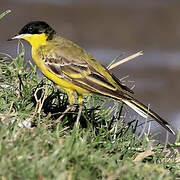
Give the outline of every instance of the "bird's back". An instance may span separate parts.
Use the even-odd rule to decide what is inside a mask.
[[[125,93],[133,93],[133,91],[124,85],[123,86],[122,82],[111,73],[110,74],[109,70],[105,67],[92,56],[84,50],[79,46],[71,41],[64,38],[60,36],[56,35],[55,35],[53,39],[54,40],[49,41],[48,44],[49,47],[54,47],[54,48],[53,52],[49,53],[54,57],[62,57],[69,60],[69,61],[78,65],[83,65],[88,67],[89,71],[90,74],[92,72],[90,71],[95,71],[96,73],[97,74],[104,78],[105,82],[106,81],[114,87],[114,92],[115,90],[117,94],[117,91],[121,92],[122,91]],[[53,49],[51,48],[50,48],[51,50]]]

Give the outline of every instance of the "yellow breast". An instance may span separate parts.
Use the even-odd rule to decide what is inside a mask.
[[[70,90],[75,91],[80,95],[82,95],[88,93],[89,91],[79,87],[75,85],[70,81],[65,80],[61,78],[57,75],[48,70],[48,69],[45,63],[41,57],[46,56],[51,53],[53,52],[53,46],[52,48],[50,44],[47,45],[46,36],[44,33],[42,34],[36,34],[29,37],[23,38],[26,40],[31,44],[32,48],[32,56],[33,60],[42,74],[44,74],[47,78],[51,80],[62,88],[66,90]]]

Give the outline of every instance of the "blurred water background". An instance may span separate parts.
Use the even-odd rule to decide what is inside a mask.
[[[7,53],[16,57],[17,42],[6,42],[7,39],[18,32],[27,22],[34,20],[43,20],[47,22],[61,35],[77,43],[104,64],[109,64],[113,58],[121,54],[125,57],[140,50],[144,50],[144,55],[117,68],[113,72],[120,78],[124,77],[128,75],[127,81],[127,85],[131,87],[135,84],[135,93],[137,98],[146,104],[150,104],[152,108],[171,123],[175,128],[180,127],[180,84],[179,80],[180,74],[180,16],[179,10],[180,6],[180,0],[153,0],[149,1],[139,0],[132,1],[128,0],[102,0],[100,1],[94,0],[8,0],[0,0],[0,13],[9,8],[13,12],[1,20],[0,25],[1,29],[0,38],[0,52]],[[25,43],[27,47],[26,55],[29,60],[30,56],[29,46]],[[155,127],[159,128],[159,124],[153,123]]]

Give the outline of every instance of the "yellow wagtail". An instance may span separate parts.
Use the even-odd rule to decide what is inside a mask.
[[[23,27],[17,35],[9,40],[18,39],[23,39],[27,41],[31,44],[32,48],[32,57],[35,63],[41,72],[48,78],[65,90],[68,96],[69,102],[71,105],[75,104],[75,98],[77,94],[79,104],[83,102],[83,95],[87,95],[91,93],[97,94],[112,98],[119,101],[123,102],[134,110],[143,117],[146,118],[150,116],[156,120],[160,124],[170,132],[175,134],[168,122],[163,119],[156,113],[140,102],[132,97],[133,91],[121,83],[119,79],[112,74],[101,64],[97,60],[76,44],[60,36],[56,35],[56,33],[46,22],[40,21],[32,21]]]

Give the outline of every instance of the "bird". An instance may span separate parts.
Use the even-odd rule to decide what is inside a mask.
[[[82,105],[85,94],[86,95],[94,94],[111,98],[120,102],[122,102],[131,108],[141,116],[146,119],[149,116],[154,119],[163,127],[168,131],[173,134],[175,133],[168,122],[162,118],[155,112],[142,103],[134,97],[134,93],[131,89],[126,86],[113,74],[104,66],[97,60],[82,48],[78,45],[73,42],[58,35],[55,30],[44,21],[32,21],[27,24],[20,30],[18,34],[17,34],[8,40],[23,39],[30,43],[31,47],[32,58],[34,62],[42,74],[52,81],[56,84],[67,93],[69,104],[72,106],[77,103]],[[65,113],[71,109],[71,106],[66,109]],[[82,106],[81,107],[78,114],[80,115],[82,111]]]

